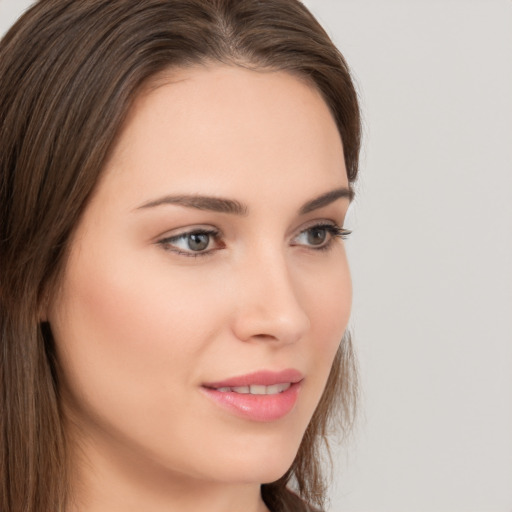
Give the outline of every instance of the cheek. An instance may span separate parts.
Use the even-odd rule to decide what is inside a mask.
[[[138,262],[111,258],[119,263],[112,265],[98,257],[92,256],[85,261],[70,262],[68,276],[51,315],[51,324],[64,374],[64,381],[75,404],[88,408],[88,412],[98,420],[101,414],[115,415],[120,424],[123,418],[131,425],[134,410],[141,415],[158,415],[163,403],[167,404],[165,418],[171,418],[174,413],[188,406],[182,398],[183,388],[194,381],[197,359],[215,332],[221,316],[212,299],[206,308],[207,292],[198,297],[174,276],[166,278],[166,273],[152,265],[140,266]]]
[[[342,249],[332,254],[332,260],[328,259],[324,266],[319,266],[315,269],[304,273],[306,277],[302,285],[301,296],[311,322],[312,329],[316,334],[315,339],[326,349],[340,342],[348,323],[351,311],[352,293],[352,285],[348,263]]]
[[[211,423],[211,418],[205,417],[201,394],[195,391],[199,377],[204,370],[205,354],[225,322],[218,300],[214,300],[218,289],[208,294],[208,285],[204,283],[200,294],[180,272],[171,274],[160,265],[142,265],[134,259],[114,266],[90,255],[79,262],[70,261],[69,271],[60,295],[49,315],[62,371],[62,388],[66,412],[101,452],[109,453],[108,444],[115,440],[166,467],[184,468],[193,474],[201,474],[212,454],[204,451],[195,440],[201,438],[215,446],[222,437],[215,429],[204,430],[204,425]]]
[[[311,323],[311,330],[309,340],[306,365],[310,369],[311,385],[315,390],[308,405],[311,410],[315,408],[325,387],[337,350],[347,328],[350,316],[352,299],[352,286],[348,264],[344,256],[340,262],[339,258],[331,265],[326,266],[314,273],[315,278],[307,283],[308,287],[304,289],[303,296]]]

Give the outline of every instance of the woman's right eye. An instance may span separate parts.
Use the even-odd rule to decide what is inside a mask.
[[[219,231],[213,230],[207,230],[200,229],[181,233],[180,234],[162,239],[158,243],[164,247],[164,249],[174,252],[181,255],[194,257],[208,255],[214,251],[222,248]]]

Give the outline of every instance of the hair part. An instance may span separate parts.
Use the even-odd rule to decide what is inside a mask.
[[[298,0],[49,0],[40,0],[20,18],[0,43],[0,299],[0,509],[6,512],[65,511],[68,489],[68,462],[55,356],[51,332],[42,315],[46,297],[53,295],[64,269],[70,238],[91,196],[131,106],[144,85],[152,79],[175,68],[213,62],[264,70],[283,70],[305,78],[320,91],[332,113],[341,136],[349,183],[357,178],[361,128],[357,97],[346,62],[316,20]],[[347,431],[353,418],[356,395],[356,370],[350,337],[346,336],[340,346],[325,391],[309,425],[293,465],[279,481],[262,485],[262,497],[274,512],[305,509],[304,503],[287,489],[292,480],[301,499],[321,507],[325,498],[325,483],[318,453],[333,421]]]

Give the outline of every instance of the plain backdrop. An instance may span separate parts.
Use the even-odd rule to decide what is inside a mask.
[[[352,328],[360,359],[362,396],[359,421],[353,436],[334,452],[336,465],[330,512],[512,512],[512,0],[306,0],[348,60],[358,85],[365,122],[365,139],[360,179],[349,223],[354,232],[349,247],[355,292]],[[4,32],[30,3],[25,0],[0,0],[0,33]]]

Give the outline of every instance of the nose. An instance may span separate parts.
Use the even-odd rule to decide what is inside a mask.
[[[300,302],[298,283],[292,277],[284,255],[272,253],[253,258],[245,262],[239,271],[236,297],[235,316],[233,322],[233,330],[237,338],[245,342],[266,341],[282,344],[294,343],[300,340],[310,327],[310,319],[306,311]]]

